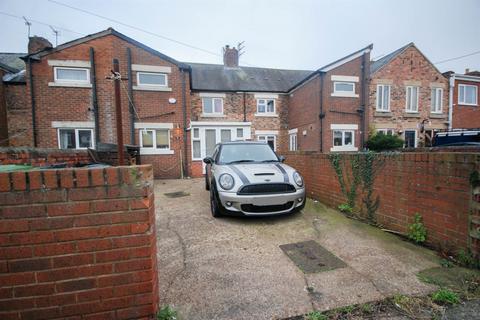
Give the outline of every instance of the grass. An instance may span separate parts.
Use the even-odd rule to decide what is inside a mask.
[[[460,301],[458,294],[448,289],[440,289],[433,293],[431,297],[433,302],[444,305],[447,304],[454,305],[459,303]]]

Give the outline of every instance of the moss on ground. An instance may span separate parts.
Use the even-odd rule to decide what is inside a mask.
[[[424,282],[436,285],[442,288],[447,288],[459,294],[464,299],[476,299],[480,298],[480,270],[468,269],[460,267],[452,267],[450,268],[440,267],[428,269],[419,272],[417,276],[420,280]]]

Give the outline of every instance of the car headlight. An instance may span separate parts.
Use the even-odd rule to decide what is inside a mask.
[[[234,184],[234,179],[230,174],[226,173],[223,174],[219,176],[219,183],[221,187],[225,190],[229,190],[233,188]]]
[[[296,171],[293,174],[293,178],[296,185],[300,187],[304,186],[303,185],[303,179],[301,175]]]

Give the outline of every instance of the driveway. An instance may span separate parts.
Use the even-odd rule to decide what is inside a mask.
[[[417,271],[438,266],[438,260],[433,252],[406,242],[365,224],[345,218],[342,214],[310,200],[302,213],[290,216],[254,218],[229,218],[214,219],[210,213],[208,192],[204,188],[204,179],[186,180],[157,180],[155,187],[157,223],[160,305],[173,304],[184,319],[277,319],[307,313],[313,310],[324,310],[342,306],[378,300],[396,294],[416,295],[429,293],[435,288],[419,281],[416,276]],[[279,245],[313,240],[342,260],[347,265],[334,270],[304,274],[279,247]],[[183,190],[188,196],[170,198],[164,194]]]

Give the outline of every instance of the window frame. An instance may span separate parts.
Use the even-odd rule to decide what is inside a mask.
[[[470,84],[459,84],[458,87],[458,93],[457,91],[458,99],[458,104],[461,105],[474,106],[478,106],[478,86]],[[466,98],[465,92],[465,88],[467,87],[471,87],[475,88],[475,103],[469,103],[465,102],[465,96]],[[464,101],[460,101],[460,91],[463,87],[463,93]]]
[[[376,134],[381,133],[385,135],[390,135],[394,136],[395,134],[395,130],[390,128],[378,128],[380,129],[376,129]],[[391,134],[388,133],[391,132]]]
[[[355,147],[355,131],[357,130],[351,129],[332,129],[332,149],[338,149],[335,151],[342,151],[342,149],[345,149],[345,151],[349,151],[349,149],[353,150]],[[342,133],[342,145],[338,146],[335,146],[334,142],[335,138],[335,132],[337,131]],[[352,134],[352,144],[350,145],[345,145],[345,133],[347,132],[351,132]]]
[[[298,143],[297,138],[298,140],[297,133],[290,133],[289,136],[289,151],[297,151],[298,149]]]
[[[255,140],[259,141],[263,141],[268,144],[268,137],[273,137],[274,145],[274,147],[273,151],[276,152],[277,148],[277,136],[274,134],[258,134],[256,135],[257,139]],[[262,138],[261,137],[265,139],[263,140],[259,139]]]
[[[431,88],[431,107],[430,112],[433,114],[442,114],[443,112],[443,88],[438,87],[434,87],[432,88]],[[437,105],[438,99],[437,101],[438,96],[438,92],[440,92],[440,102],[438,106]],[[432,99],[433,98],[434,96],[434,99]]]
[[[257,107],[256,111],[256,115],[265,116],[272,115],[276,115],[276,99],[272,98],[257,98],[256,101],[256,107]],[[259,111],[260,101],[261,100],[263,100],[264,101],[265,111],[263,112]],[[273,111],[271,112],[268,111],[268,101],[271,101],[269,100],[273,101]]]
[[[349,95],[355,95],[356,91],[356,89],[355,82],[351,81],[333,81],[333,92],[334,94]],[[353,90],[351,91],[337,90],[336,85],[338,84],[351,84]]]
[[[224,114],[224,102],[222,97],[210,97],[204,96],[206,97],[202,97],[202,116],[204,117],[208,117],[223,116]],[[212,99],[212,112],[209,113],[205,112],[205,99]],[[215,112],[215,107],[214,100],[220,100],[222,109],[221,113]]]
[[[53,67],[54,79],[54,83],[69,84],[75,83],[82,84],[91,84],[90,75],[90,68],[76,67],[71,67],[55,66]],[[57,72],[59,69],[72,70],[81,70],[86,71],[87,80],[67,79],[59,79],[58,76]]]
[[[418,144],[418,133],[416,129],[405,129],[403,133],[403,136],[404,144],[403,148],[407,148],[406,146],[406,142],[405,135],[407,131],[416,133],[415,134],[414,137],[414,147],[412,148],[417,148]]]
[[[390,112],[391,89],[391,85],[385,84],[377,84],[376,101],[376,111],[379,112]],[[380,109],[380,101],[383,105],[385,92],[385,87],[387,87],[389,88],[388,93],[387,108]],[[382,87],[382,96],[380,100],[379,98],[379,88]]]
[[[405,109],[406,113],[419,113],[419,103],[420,87],[418,86],[406,86],[405,89]],[[412,100],[413,93],[413,89],[417,90],[416,91],[416,110],[412,110],[407,107],[409,107],[409,99],[412,103],[413,99]],[[408,90],[411,89],[412,91],[412,95],[411,93],[410,100],[408,97]]]
[[[94,148],[95,146],[95,140],[94,129],[90,128],[79,128],[59,127],[61,128],[57,128],[57,144],[59,149],[64,150],[86,150],[89,148]],[[60,131],[62,131],[63,130],[74,130],[75,134],[75,148],[62,148],[61,146]],[[90,131],[91,137],[91,146],[89,147],[79,147],[80,143],[79,138],[79,131]]]
[[[139,142],[140,150],[141,148],[140,154],[173,154],[173,150],[171,148],[171,129],[167,128],[140,128],[138,129],[139,137]],[[168,133],[168,148],[158,148],[157,145],[157,139],[156,132],[159,131],[164,131],[165,129]],[[143,144],[143,132],[146,132],[144,131],[149,131],[153,132],[152,137],[152,147],[144,147]]]
[[[168,75],[165,73],[157,72],[137,71],[136,74],[137,82],[137,86],[142,87],[156,87],[167,88],[168,86]],[[140,75],[142,75],[143,74],[162,75],[163,75],[165,79],[165,83],[164,85],[156,84],[141,83],[140,79]]]

